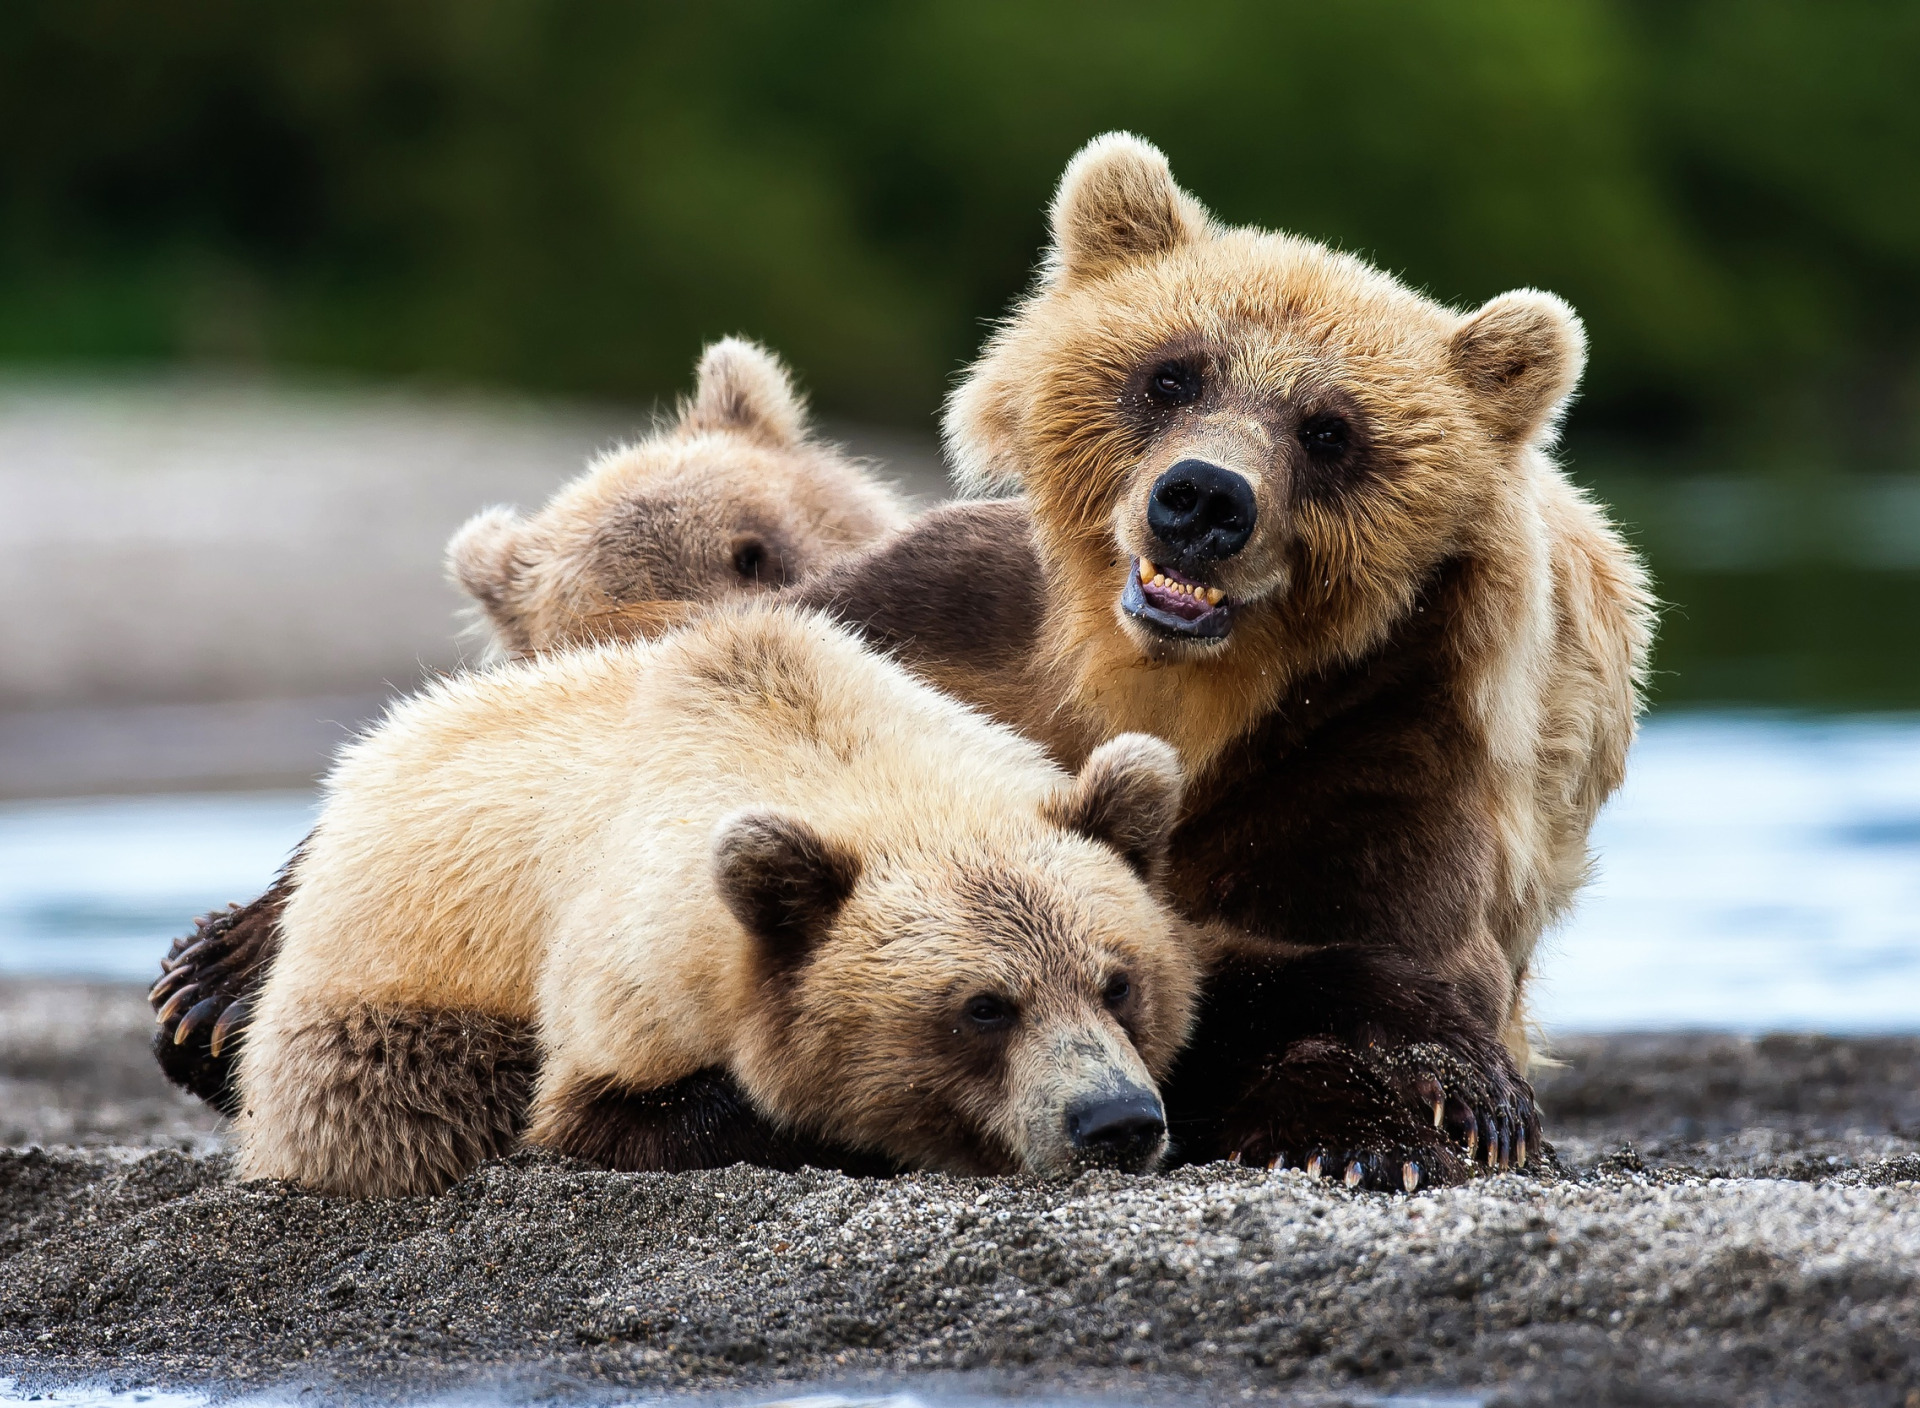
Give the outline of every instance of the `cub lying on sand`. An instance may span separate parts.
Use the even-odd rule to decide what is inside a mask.
[[[779,359],[754,343],[731,338],[709,345],[699,361],[695,389],[672,422],[642,442],[603,455],[528,520],[501,506],[480,512],[455,534],[446,552],[449,576],[478,604],[493,655],[515,658],[572,646],[653,635],[684,619],[700,604],[756,596],[793,584],[906,526],[909,517],[896,494],[830,445],[811,438],[804,404]],[[232,1114],[232,1055],[249,1019],[253,994],[273,956],[283,882],[260,901],[204,916],[173,948],[152,998],[162,1016],[153,1049],[167,1078]]]
[[[450,680],[405,703],[342,756],[280,920],[281,942],[239,1062],[241,1172],[359,1196],[434,1192],[520,1137],[620,1168],[669,1168],[827,1158],[970,1172],[1060,1172],[1083,1159],[1145,1169],[1167,1145],[1156,1084],[1186,1036],[1198,974],[1192,938],[1158,900],[1156,884],[1182,785],[1171,748],[1139,734],[1112,740],[1071,779],[1031,744],[918,682],[815,615],[759,605],[721,610],[657,642],[617,645]]]
[[[498,651],[515,657],[569,645],[638,636],[681,619],[688,603],[715,601],[785,586],[906,525],[909,517],[897,496],[833,447],[809,438],[805,408],[779,359],[753,343],[729,338],[710,345],[699,362],[696,388],[674,422],[646,440],[603,455],[529,520],[504,507],[482,511],[460,529],[448,546],[448,573],[480,605]]]

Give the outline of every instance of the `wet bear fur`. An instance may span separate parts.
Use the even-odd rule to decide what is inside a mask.
[[[980,1173],[1059,1174],[1088,1161],[1141,1170],[1159,1161],[1166,1138],[1155,1086],[1185,1039],[1199,974],[1198,940],[1156,890],[1183,783],[1172,748],[1137,734],[1109,741],[1071,777],[1028,741],[933,690],[817,614],[770,606],[723,607],[659,640],[563,654],[445,681],[402,705],[341,755],[278,921],[280,948],[260,989],[239,1064],[238,1171],[350,1196],[431,1194],[520,1139],[625,1168],[684,1168],[754,1156]]]
[[[446,551],[449,576],[476,603],[495,652],[508,657],[648,634],[683,618],[689,605],[778,590],[905,526],[908,517],[899,497],[835,447],[810,436],[805,406],[780,360],[754,343],[730,337],[708,346],[698,365],[696,386],[673,420],[647,439],[602,455],[529,519],[503,507],[484,510],[456,532]]]

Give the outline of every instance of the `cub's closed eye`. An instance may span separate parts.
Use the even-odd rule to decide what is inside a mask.
[[[1336,455],[1344,452],[1350,444],[1351,429],[1345,417],[1337,414],[1328,413],[1310,416],[1300,424],[1297,434],[1302,445],[1311,453],[1318,455]]]
[[[1149,376],[1146,389],[1148,397],[1158,404],[1166,406],[1184,406],[1198,399],[1201,389],[1201,377],[1198,369],[1185,362],[1168,362],[1156,367]]]
[[[965,1014],[969,1022],[978,1028],[991,1030],[1007,1027],[1014,1021],[1015,1009],[1009,1001],[996,995],[982,994],[971,999],[966,1005]]]
[[[1116,974],[1108,980],[1103,989],[1102,996],[1104,1003],[1110,1007],[1118,1007],[1125,1003],[1132,994],[1132,986],[1127,974]]]

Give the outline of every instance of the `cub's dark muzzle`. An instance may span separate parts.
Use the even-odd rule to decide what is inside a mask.
[[[1143,1169],[1157,1159],[1163,1148],[1166,1129],[1162,1104],[1151,1092],[1132,1090],[1075,1104],[1067,1112],[1067,1132],[1076,1155],[1085,1161],[1131,1170]]]
[[[1153,484],[1147,514],[1149,528],[1184,568],[1229,557],[1242,550],[1251,537],[1258,511],[1252,487],[1243,476],[1206,461],[1188,458],[1173,465]]]

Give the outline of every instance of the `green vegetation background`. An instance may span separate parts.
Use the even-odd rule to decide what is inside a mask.
[[[1064,159],[1092,133],[1126,126],[1163,145],[1181,179],[1226,220],[1291,228],[1365,254],[1439,297],[1462,305],[1526,283],[1564,293],[1589,320],[1595,360],[1573,427],[1576,456],[1678,546],[1654,554],[1669,584],[1702,572],[1697,600],[1743,601],[1740,572],[1845,560],[1862,512],[1819,487],[1915,470],[1920,389],[1920,4],[1865,0],[1356,0],[1352,3],[721,0],[697,5],[544,0],[12,0],[0,9],[0,359],[17,363],[211,360],[645,399],[677,390],[704,339],[743,330],[780,348],[830,413],[923,426],[992,318],[1025,283],[1043,237],[1042,208]],[[1920,703],[1920,666],[1815,660],[1832,610],[1919,613],[1920,509],[1914,561],[1884,555],[1783,647],[1772,635],[1706,693],[1790,702]],[[1707,554],[1688,556],[1689,519],[1662,508],[1666,477],[1709,472],[1766,481],[1797,545],[1775,550],[1710,507]],[[1682,616],[1677,642],[1723,634]]]

